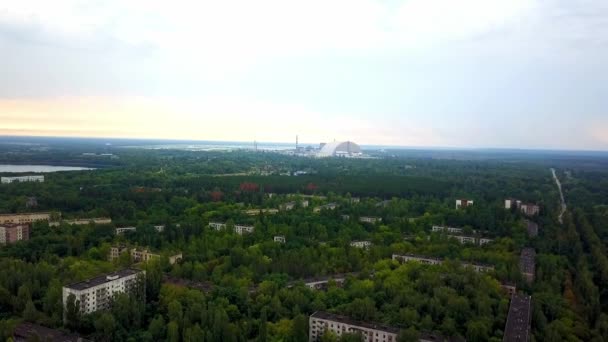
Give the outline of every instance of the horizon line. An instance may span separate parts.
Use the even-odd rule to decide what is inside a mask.
[[[257,142],[259,144],[280,144],[287,145],[291,144],[295,146],[295,142],[266,141],[250,140],[252,141],[234,140],[214,140],[192,139],[166,138],[134,137],[112,137],[80,136],[42,135],[8,135],[0,134],[0,139],[9,138],[34,138],[65,139],[114,140],[151,141],[180,142],[182,143],[201,142],[253,144]],[[373,144],[361,144],[351,140],[343,140],[353,142],[363,147],[383,148],[394,149],[411,149],[434,150],[471,151],[476,150],[480,151],[485,150],[520,151],[534,151],[557,152],[585,152],[608,153],[608,150],[590,149],[571,149],[569,148],[563,149],[536,147],[499,147],[445,146],[416,146]],[[319,146],[319,142],[315,143],[299,142],[298,145]],[[329,143],[337,140],[328,140]]]

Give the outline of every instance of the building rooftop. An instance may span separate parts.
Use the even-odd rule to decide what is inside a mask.
[[[529,340],[530,330],[531,308],[531,297],[523,294],[515,294],[512,296],[504,334],[503,342],[526,342]]]
[[[520,257],[520,268],[521,272],[526,273],[534,274],[535,270],[535,258],[536,254],[534,249],[532,248],[523,248]]]
[[[374,329],[395,334],[399,333],[400,329],[395,327],[390,326],[378,323],[368,322],[363,322],[352,319],[349,317],[345,316],[321,311],[317,311],[311,315],[311,317],[320,319],[329,320],[370,329]]]
[[[91,340],[81,338],[79,335],[73,334],[67,334],[62,331],[45,327],[40,325],[25,322],[16,326],[13,335],[14,341],[18,342],[25,341],[30,341],[37,336],[39,341],[59,342],[87,342]]]
[[[79,291],[87,289],[96,286],[125,277],[136,274],[142,272],[141,270],[129,268],[126,268],[113,273],[106,274],[93,278],[75,283],[67,285],[64,287]]]

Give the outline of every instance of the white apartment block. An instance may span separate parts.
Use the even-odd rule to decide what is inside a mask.
[[[163,225],[155,225],[154,228],[158,233],[159,231],[159,233],[164,231],[165,230],[165,226]]]
[[[115,294],[132,292],[136,289],[139,275],[145,277],[145,271],[128,268],[110,274],[99,276],[94,278],[69,285],[63,286],[63,301],[64,309],[67,303],[69,295],[73,294],[80,306],[80,314],[87,314],[95,312],[99,310],[105,310],[110,308],[111,302]]]
[[[373,242],[365,240],[363,241],[354,241],[350,243],[350,246],[358,248],[363,248],[367,249],[367,248],[371,247],[372,243]]]
[[[8,214],[0,214],[0,224],[12,223],[15,224],[21,224],[32,223],[38,221],[49,221],[51,217],[51,213],[47,212],[41,212],[37,213],[30,213]]]
[[[440,226],[434,225],[436,226],[432,226],[432,232],[441,232],[445,231],[451,233],[462,233],[463,231],[463,229],[461,228]]]
[[[77,225],[98,224],[111,224],[112,222],[111,218],[105,218],[101,217],[103,218],[84,218],[80,219],[64,220],[63,222],[67,223],[69,225]],[[58,226],[61,224],[58,222],[52,222],[48,225],[53,226]]]
[[[283,244],[286,243],[286,239],[285,236],[274,236],[274,242],[283,243]]]
[[[136,231],[136,227],[119,227],[115,229],[115,234],[118,235],[124,234],[126,232],[134,232]]]
[[[0,178],[0,182],[3,184],[9,184],[15,182],[44,182],[44,176],[42,175],[27,175],[29,176],[8,177],[2,177]]]
[[[360,216],[359,221],[365,223],[369,223],[374,224],[378,222],[382,222],[382,218],[378,217],[361,217]]]
[[[403,263],[411,261],[415,261],[419,262],[423,264],[431,265],[435,265],[442,264],[443,260],[436,258],[420,256],[412,255],[403,255],[393,254],[392,256],[392,260],[395,260],[400,262]]]
[[[456,209],[465,208],[463,207],[471,206],[475,203],[474,202],[473,200],[463,199],[457,199],[456,202]]]
[[[405,255],[393,254],[392,256],[392,260],[395,260],[401,263],[409,262],[410,261],[415,261],[427,265],[438,265],[443,264],[444,260],[443,259],[409,254]],[[492,265],[488,265],[476,263],[470,263],[462,262],[461,265],[466,268],[471,268],[477,272],[486,272],[491,271],[495,269]]]
[[[221,230],[226,229],[226,224],[224,223],[214,222],[210,222],[209,225],[209,227],[213,229],[218,231]]]
[[[357,321],[345,316],[338,315],[325,312],[317,311],[310,316],[309,321],[309,342],[315,342],[320,341],[323,335],[327,331],[331,331],[339,337],[344,334],[351,333],[360,334],[365,342],[396,342],[400,330],[397,328],[375,323]]]
[[[239,235],[243,235],[245,233],[253,233],[254,229],[254,226],[239,225],[235,225],[234,229],[235,233]]]
[[[468,243],[477,245],[482,246],[489,243],[493,242],[494,240],[490,238],[479,237],[467,235],[448,235],[448,237],[454,239],[458,241],[462,244],[466,244]]]

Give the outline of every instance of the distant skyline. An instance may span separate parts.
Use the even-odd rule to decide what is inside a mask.
[[[0,135],[26,135],[200,140],[293,142],[296,134],[307,143],[348,139],[364,145],[387,145],[420,147],[558,149],[608,151],[608,1],[592,0],[333,0],[185,1],[174,3],[163,1],[0,0]]]

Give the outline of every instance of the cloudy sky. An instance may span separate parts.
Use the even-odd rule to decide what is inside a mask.
[[[131,137],[253,141],[292,141],[298,133],[301,141],[313,142],[348,139],[364,144],[415,146],[541,148],[608,150],[608,0],[299,0],[156,1],[152,0],[0,0],[0,135],[29,135]]]

